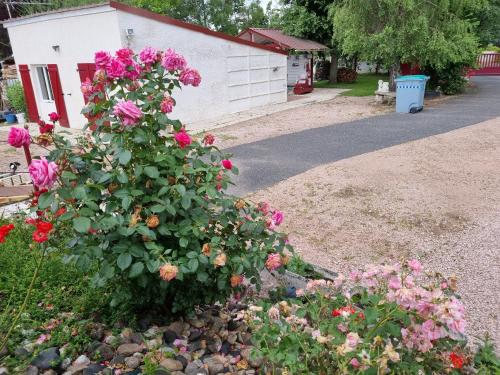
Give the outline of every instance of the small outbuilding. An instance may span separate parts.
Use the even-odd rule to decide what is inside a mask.
[[[314,41],[299,38],[287,35],[280,30],[276,29],[262,28],[248,28],[239,34],[239,38],[265,46],[274,48],[277,50],[285,51],[288,55],[287,62],[287,86],[295,86],[299,80],[306,79],[307,83],[312,89],[313,65],[313,53],[322,51],[326,51],[329,47]]]
[[[33,122],[39,119],[48,120],[48,113],[55,111],[61,116],[60,125],[77,128],[84,127],[85,119],[80,113],[85,101],[80,91],[81,82],[94,75],[95,69],[93,61],[95,52],[101,50],[113,52],[126,46],[137,52],[147,46],[162,50],[172,48],[185,56],[190,66],[197,69],[203,78],[199,88],[186,87],[176,93],[177,105],[171,115],[185,122],[206,120],[264,105],[287,102],[287,51],[211,30],[166,16],[112,1],[108,3],[53,11],[9,20],[2,22],[8,31],[20,78],[24,87],[29,117]]]

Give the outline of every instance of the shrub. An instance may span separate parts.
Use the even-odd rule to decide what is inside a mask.
[[[264,310],[256,306],[250,308],[254,313],[253,321],[255,342],[260,352],[268,361],[267,365],[273,371],[277,368],[285,369],[292,374],[343,374],[350,373],[383,374],[458,373],[471,364],[472,359],[465,347],[464,328],[464,306],[454,294],[454,280],[446,281],[437,276],[431,278],[424,275],[420,263],[415,260],[403,266],[397,265],[369,266],[364,270],[352,272],[349,279],[340,274],[334,281],[313,280],[308,283],[306,289],[297,291],[300,298],[265,306]]]
[[[434,88],[440,87],[442,92],[447,95],[455,95],[463,92],[467,84],[467,80],[464,78],[465,72],[465,66],[461,64],[454,64],[450,65],[443,69],[426,68],[424,71],[425,74],[430,76],[429,85],[430,88]]]
[[[7,87],[6,93],[8,101],[17,113],[26,113],[26,106],[23,88],[19,82],[17,82],[12,85]]]
[[[339,68],[338,71],[337,75],[337,79],[339,83],[352,83],[356,81],[357,79],[357,74],[356,70],[348,68]]]
[[[316,64],[315,74],[314,79],[318,81],[321,80],[327,80],[329,79],[330,69],[330,61],[326,60],[318,60]]]
[[[213,145],[214,137],[208,134],[201,140],[188,134],[180,121],[168,118],[176,102],[171,96],[175,88],[188,85],[199,86],[201,78],[196,70],[187,67],[184,58],[171,50],[162,53],[146,47],[138,56],[128,49],[118,50],[113,58],[106,52],[96,52],[97,71],[93,81],[88,80],[81,86],[89,104],[83,110],[92,131],[73,145],[60,135],[44,134],[44,141],[54,141],[55,148],[45,160],[34,161],[29,170],[36,186],[52,189],[41,194],[33,210],[59,226],[67,227],[72,238],[68,243],[66,261],[74,263],[82,272],[89,272],[93,263],[100,265],[91,278],[94,288],[110,284],[113,291],[112,306],[131,301],[138,308],[161,307],[173,312],[186,311],[198,304],[212,303],[240,290],[244,279],[259,284],[259,271],[267,264],[273,267],[287,245],[285,237],[273,230],[281,223],[282,215],[279,211],[270,211],[267,206],[256,207],[244,200],[228,195],[224,191],[230,183],[229,173],[238,173],[237,167]],[[50,188],[57,178],[56,188]],[[51,120],[58,120],[55,113]]]

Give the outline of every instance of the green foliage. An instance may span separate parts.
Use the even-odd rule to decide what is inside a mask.
[[[33,342],[42,334],[51,334],[50,340],[34,347],[36,351],[51,345],[61,346],[70,341],[69,353],[75,353],[82,350],[87,343],[91,340],[85,327],[88,323],[81,315],[88,317],[97,314],[104,320],[110,323],[123,316],[126,306],[122,306],[118,309],[108,309],[105,302],[109,292],[97,293],[90,286],[90,278],[82,274],[73,266],[64,264],[61,258],[65,251],[62,240],[50,240],[49,252],[44,261],[30,299],[9,343],[10,349],[14,349],[24,341]],[[21,306],[41,251],[38,246],[33,246],[31,239],[34,228],[17,219],[14,223],[15,229],[0,246],[0,318],[0,338],[4,336],[14,316]],[[53,319],[58,321],[54,328],[46,328]],[[76,336],[70,335],[74,330],[81,333]],[[6,359],[7,363],[14,359]]]
[[[434,69],[430,67],[425,69],[424,70],[424,74],[428,75],[431,77],[428,84],[430,88],[434,88],[435,90],[438,86],[444,94],[449,95],[455,95],[463,92],[467,84],[467,81],[464,77],[464,73],[466,68],[461,64],[451,64],[443,69]]]
[[[327,81],[319,81],[314,83],[315,87],[320,88],[335,88],[348,89],[349,91],[344,92],[340,95],[347,96],[372,96],[377,89],[378,85],[378,80],[382,80],[387,81],[388,77],[387,75],[367,73],[368,74],[358,74],[356,82],[352,83],[342,83],[332,84]]]
[[[7,87],[6,93],[8,101],[17,113],[26,113],[26,106],[23,87],[22,87],[21,83],[17,82],[12,85]]]
[[[391,0],[372,1],[354,0],[344,0],[332,6],[332,15],[334,36],[344,54],[352,56],[358,54],[360,59],[371,61],[378,61],[387,67],[398,68],[400,63],[417,63],[421,66],[430,66],[436,69],[443,69],[450,64],[473,64],[478,53],[478,39],[474,30],[474,23],[469,20],[468,16],[472,11],[484,8],[485,1],[468,0],[457,2],[441,1],[436,3],[418,0],[395,1]]]
[[[311,278],[314,279],[322,277],[322,275],[315,271],[313,266],[302,259],[299,255],[295,254],[290,259],[286,266],[286,269],[292,272],[307,278]]]
[[[474,360],[475,366],[479,375],[486,375],[493,374],[497,375],[500,374],[500,360],[495,352],[495,348],[490,340],[487,338],[480,346],[475,355]]]
[[[223,300],[239,288],[231,285],[231,277],[244,275],[251,283],[259,283],[259,273],[270,253],[282,252],[287,246],[283,235],[268,229],[268,217],[249,203],[224,193],[230,182],[229,173],[238,174],[236,166],[229,170],[221,168],[221,160],[229,158],[215,147],[193,138],[190,144],[183,146],[174,137],[182,133],[188,138],[180,121],[171,119],[159,109],[162,101],[180,86],[179,71],[167,72],[158,61],[151,67],[142,66],[141,75],[134,83],[128,78],[94,81],[94,93],[89,98],[89,104],[83,111],[96,127],[91,136],[81,140],[77,148],[60,135],[54,136],[55,148],[48,157],[58,162],[65,169],[60,171],[60,186],[46,194],[54,197],[49,212],[65,207],[67,212],[57,218],[57,225],[66,225],[69,229],[68,253],[65,260],[91,276],[92,287],[113,286],[112,306],[117,306],[130,300],[138,308],[160,308],[173,313],[192,309],[196,305]],[[112,112],[115,105],[128,100],[139,108],[142,116],[136,125],[126,125]],[[135,90],[125,90],[133,83]],[[92,269],[93,264],[99,264],[98,269]]]
[[[485,6],[476,10],[472,15],[473,19],[477,21],[477,31],[481,46],[486,46],[489,44],[495,44],[500,47],[500,0],[489,0]]]

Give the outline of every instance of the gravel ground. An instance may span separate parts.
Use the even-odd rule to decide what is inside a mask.
[[[367,263],[373,263],[412,257],[418,257],[429,270],[440,272],[447,276],[457,275],[459,284],[459,289],[467,308],[469,322],[468,332],[471,337],[483,337],[488,333],[499,347],[500,341],[500,329],[498,321],[500,280],[499,244],[500,232],[500,117],[476,125],[373,152],[314,168],[250,196],[253,201],[265,200],[285,212],[286,218],[283,230],[290,233],[291,242],[304,259],[312,263],[338,271],[344,272]]]

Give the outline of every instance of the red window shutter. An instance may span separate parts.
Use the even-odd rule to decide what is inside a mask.
[[[77,71],[79,72],[80,80],[81,83],[85,82],[88,78],[92,82],[96,69],[95,63],[78,63],[77,66]],[[87,104],[87,100],[84,95],[84,99],[86,105]]]
[[[39,115],[37,107],[36,100],[29,71],[28,65],[21,65],[21,63],[18,67],[23,87],[25,99],[27,107],[28,117],[30,121],[37,122],[39,119]]]
[[[48,64],[47,67],[52,88],[55,103],[57,112],[60,118],[59,121],[60,125],[65,127],[69,127],[69,123],[64,99],[64,92],[63,94],[60,78],[59,76],[57,64]]]

